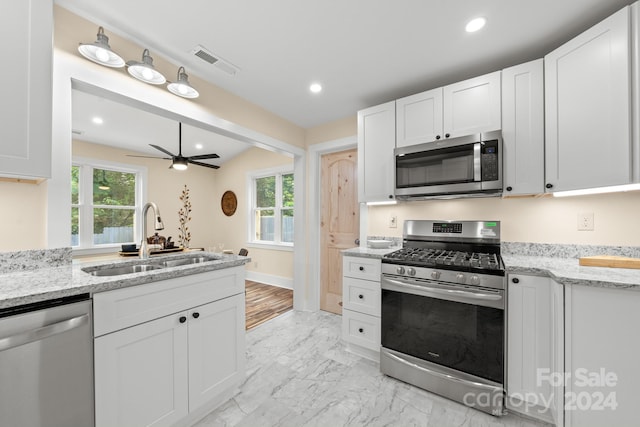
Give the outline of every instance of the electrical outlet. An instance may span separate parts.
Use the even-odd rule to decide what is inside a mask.
[[[577,231],[594,231],[594,212],[588,212],[586,213],[579,213],[577,221]]]
[[[389,219],[389,228],[397,228],[397,217],[396,215],[392,215]]]

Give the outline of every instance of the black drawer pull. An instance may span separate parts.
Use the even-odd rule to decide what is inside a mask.
[[[515,278],[512,278],[512,282],[517,284],[518,282],[519,284],[519,279],[517,277],[513,277]]]
[[[364,271],[364,267],[362,266],[360,266],[359,269],[360,271]]]
[[[364,295],[360,294],[358,296],[359,299],[363,299],[364,297]]]
[[[363,333],[364,331],[364,329],[363,328],[359,328],[358,331],[359,333]]]

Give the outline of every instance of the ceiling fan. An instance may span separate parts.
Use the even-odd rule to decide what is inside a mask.
[[[181,151],[182,141],[182,123],[179,121],[179,153],[176,155],[157,145],[149,144],[152,147],[172,157],[159,157],[135,155],[127,155],[131,157],[150,158],[159,159],[172,160],[171,168],[178,170],[186,170],[189,163],[196,165],[215,169],[219,169],[220,166],[204,163],[197,160],[214,159],[220,157],[216,154],[209,154],[190,156],[183,156]]]

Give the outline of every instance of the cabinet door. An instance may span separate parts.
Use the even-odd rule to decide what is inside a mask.
[[[188,397],[187,322],[180,323],[180,318],[188,316],[186,312],[165,317],[94,339],[96,427],[170,426],[188,414]]]
[[[540,59],[502,70],[502,130],[504,159],[503,163],[505,196],[514,195],[539,194],[544,192],[544,115],[543,60]]]
[[[396,100],[396,147],[400,147],[434,141],[443,137],[443,120],[442,87],[424,92]]]
[[[520,275],[509,275],[508,292],[508,311],[507,332],[508,358],[507,391],[508,395],[523,398],[532,405],[541,405],[543,401],[539,397],[544,397],[544,402],[548,402],[551,395],[551,387],[548,381],[539,381],[538,376],[541,369],[545,369],[549,375],[552,368],[552,344],[551,313],[552,304],[550,278]],[[528,406],[523,404],[511,408],[520,412]]]
[[[245,305],[244,294],[240,294],[195,308],[189,311],[189,326],[188,330],[189,350],[189,410],[193,411],[197,408],[212,401],[217,395],[240,382],[244,378],[245,362]]]
[[[51,176],[52,99],[53,11],[53,0],[4,0],[0,17],[0,50],[7,61],[0,68],[0,79],[3,83],[2,96],[0,100],[0,175],[4,176],[34,178],[47,178]]]
[[[501,122],[500,71],[445,86],[443,90],[444,120],[444,138],[462,136],[482,132],[501,129]]]
[[[395,164],[394,153],[396,132],[395,127],[395,101],[358,111],[358,202],[388,201],[393,199],[395,180]]]
[[[631,182],[630,96],[629,11],[628,6],[601,22],[552,52],[545,57],[546,174],[546,185],[552,185],[551,191],[580,189],[625,184]]]

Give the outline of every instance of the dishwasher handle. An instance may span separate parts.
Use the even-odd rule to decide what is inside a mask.
[[[80,316],[68,319],[55,323],[0,339],[0,351],[6,350],[33,342],[42,340],[46,338],[66,332],[86,324],[89,322],[89,314],[85,314]]]

